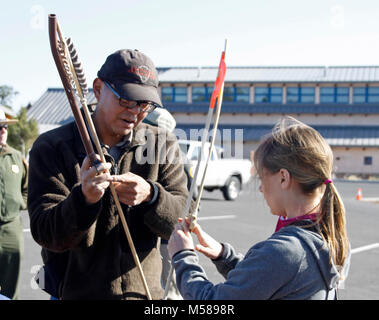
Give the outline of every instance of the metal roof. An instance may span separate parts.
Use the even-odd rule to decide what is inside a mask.
[[[71,108],[68,101],[67,97],[63,88],[48,88],[46,92],[34,103],[27,113],[28,118],[32,118],[36,120],[39,124],[62,125],[74,120],[73,117]],[[95,102],[96,100],[92,89],[89,89],[89,92],[87,96],[87,100],[88,104]],[[78,99],[78,104],[80,107],[80,103]]]
[[[327,82],[379,82],[379,66],[290,66],[227,66],[225,82],[247,82],[251,83],[268,82],[315,82],[320,83]],[[160,83],[179,83],[214,82],[217,76],[218,67],[163,67],[157,68],[159,76]]]

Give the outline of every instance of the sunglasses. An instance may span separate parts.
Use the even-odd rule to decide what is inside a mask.
[[[103,81],[106,85],[118,99],[119,101],[120,106],[121,106],[128,109],[132,109],[138,106],[142,112],[146,112],[149,113],[155,110],[159,105],[153,102],[147,101],[131,101],[121,98],[121,97],[115,90],[111,85],[111,84],[106,81]]]
[[[4,129],[8,129],[8,124],[3,124],[5,125],[0,125],[0,130],[4,128]]]

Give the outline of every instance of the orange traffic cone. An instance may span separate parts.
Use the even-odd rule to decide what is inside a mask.
[[[362,200],[362,189],[360,188],[358,188],[356,198],[356,200]]]

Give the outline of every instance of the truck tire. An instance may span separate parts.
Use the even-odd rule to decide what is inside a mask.
[[[225,185],[222,189],[222,192],[225,200],[232,201],[234,201],[238,196],[241,190],[241,183],[240,179],[236,176],[231,176],[227,181]]]

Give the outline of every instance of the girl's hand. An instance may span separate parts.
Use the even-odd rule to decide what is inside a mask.
[[[193,250],[194,250],[194,245],[192,237],[187,224],[182,224],[182,219],[179,219],[179,223],[176,225],[174,230],[172,233],[168,243],[168,251],[170,258],[171,259],[178,252],[186,249]]]
[[[192,231],[197,237],[199,242],[200,243],[195,246],[195,249],[211,259],[215,259],[219,258],[222,253],[223,249],[223,247],[221,243],[220,243],[208,234],[202,230],[201,226],[200,225],[196,223],[195,226]],[[188,225],[190,223],[188,218],[185,218]]]

